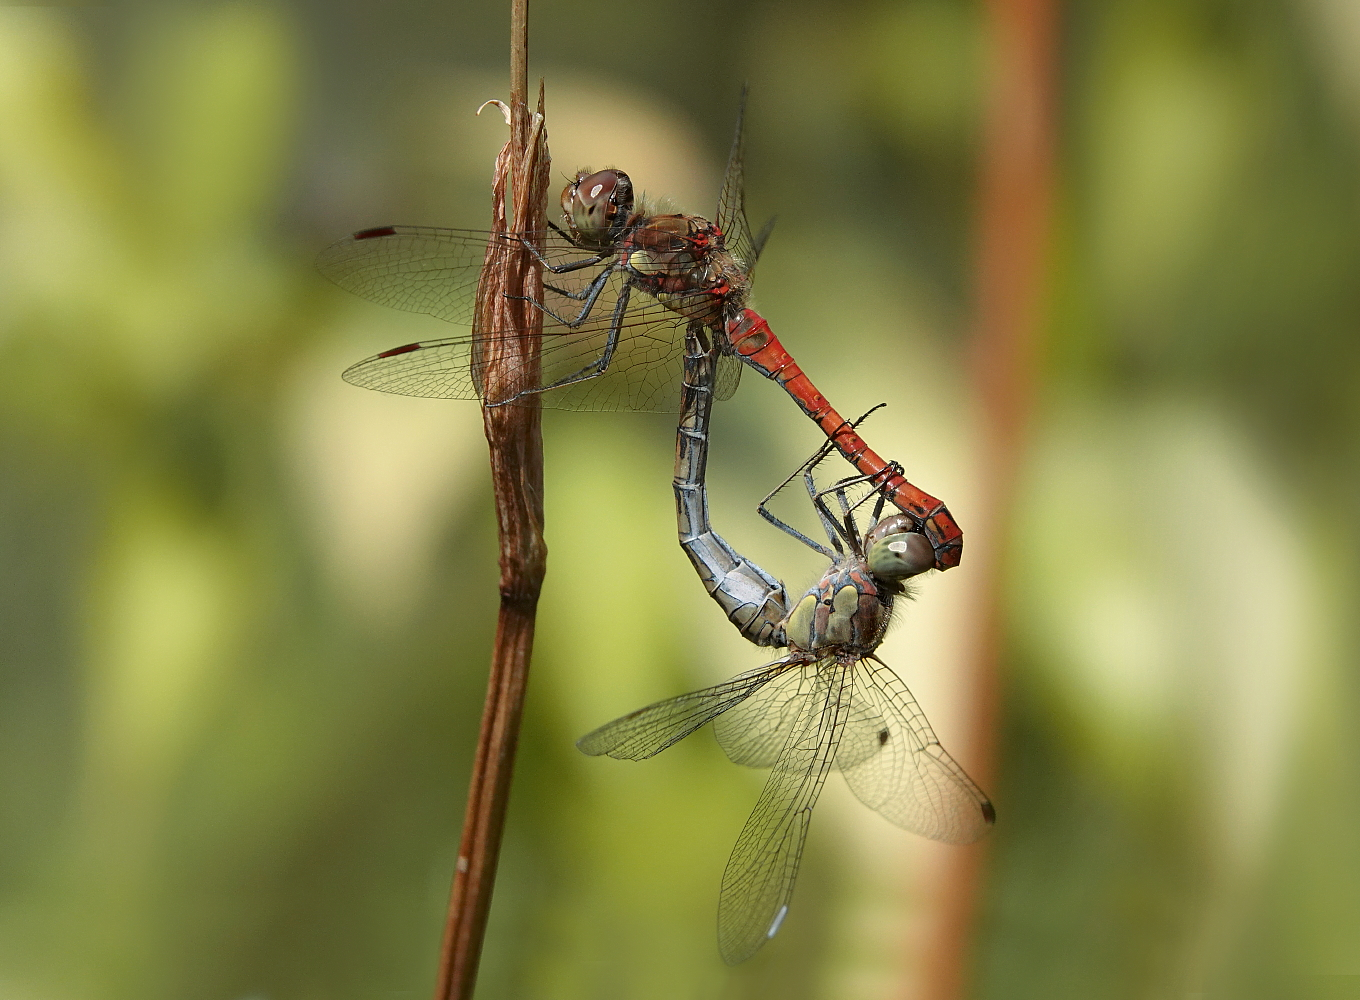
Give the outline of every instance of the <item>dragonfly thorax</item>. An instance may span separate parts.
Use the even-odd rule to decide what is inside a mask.
[[[670,308],[687,317],[715,327],[723,322],[726,310],[744,304],[749,279],[727,250],[721,228],[702,218],[689,215],[659,215],[647,217],[627,235],[621,250],[624,261],[637,283]]]
[[[903,581],[933,567],[934,553],[927,538],[912,529],[913,523],[907,515],[897,514],[879,520],[857,543],[856,554],[839,557],[780,624],[791,649],[822,655],[838,651],[862,656],[876,650],[888,626],[895,597],[906,592]]]
[[[573,238],[583,247],[605,250],[617,244],[632,223],[634,203],[632,180],[621,170],[608,169],[594,172],[582,170],[563,191],[561,202],[564,218]]]
[[[884,588],[875,580],[863,560],[853,558],[834,564],[796,605],[781,624],[789,645],[793,650],[823,655],[834,652],[867,654],[877,647],[886,629],[892,608],[893,590]]]

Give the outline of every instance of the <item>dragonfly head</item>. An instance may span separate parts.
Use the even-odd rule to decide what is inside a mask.
[[[595,247],[605,248],[617,242],[633,212],[634,204],[633,186],[627,174],[620,170],[607,169],[595,172],[580,171],[575,180],[564,189],[561,202],[565,219],[573,236],[583,243]]]
[[[865,556],[871,574],[876,578],[896,583],[934,568],[935,560],[933,549],[928,539],[919,531],[915,530],[915,523],[906,514],[896,514],[879,521],[865,536]]]

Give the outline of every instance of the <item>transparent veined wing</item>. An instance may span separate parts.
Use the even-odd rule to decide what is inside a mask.
[[[866,698],[860,690],[861,681],[855,677],[845,726],[833,767],[838,770],[850,770],[882,751],[889,742],[892,734],[891,725],[878,710],[875,699]]]
[[[489,402],[506,403],[540,392],[544,406],[564,409],[673,411],[677,407],[682,368],[683,319],[675,310],[628,286],[621,272],[611,269],[613,258],[563,274],[546,273],[540,367],[510,381],[517,393]],[[340,287],[380,304],[467,325],[473,322],[478,281],[484,266],[501,266],[495,253],[486,265],[490,232],[395,226],[362,231],[332,245],[317,259],[320,270]],[[479,362],[484,346],[498,338],[522,336],[519,329],[502,328],[402,345],[359,362],[343,373],[346,380],[360,386],[405,395],[461,399],[482,398]],[[554,230],[532,236],[546,262],[557,267],[592,259]],[[720,368],[716,397],[729,398],[736,390],[741,365],[733,359]],[[505,250],[518,245],[516,237],[494,236]]]
[[[316,262],[320,272],[340,287],[375,303],[403,310],[431,315],[449,322],[470,325],[473,317],[477,285],[493,234],[483,231],[414,226],[385,226],[361,231],[335,242],[320,253]],[[539,235],[544,239],[552,238],[552,247],[544,253],[561,258],[560,238],[551,233]],[[584,255],[573,247],[577,259]]]
[[[853,664],[853,694],[836,762],[856,797],[899,827],[933,839],[957,844],[970,843],[984,835],[994,822],[995,812],[987,797],[942,747],[913,696],[896,674],[880,661],[865,658]]]
[[[795,665],[777,675],[741,702],[714,720],[714,735],[729,759],[739,765],[756,768],[771,768],[778,760],[785,746],[789,734],[800,719],[804,703],[809,695],[809,675],[801,666]]]
[[[742,265],[749,277],[753,272],[764,245],[770,234],[775,221],[772,217],[757,236],[752,234],[744,205],[744,118],[747,99],[747,87],[743,86],[739,104],[737,123],[720,193],[716,222],[724,235],[727,248]]]
[[[746,960],[777,933],[788,911],[813,808],[833,762],[849,703],[849,670],[832,659],[801,665],[803,695],[796,716],[758,801],[740,835],[724,872],[719,904],[718,935],[720,954],[729,965]]]
[[[781,674],[788,666],[783,660],[743,673],[725,682],[649,705],[609,722],[579,739],[575,745],[584,753],[592,756],[607,755],[620,759],[642,760],[655,755],[740,703]]]
[[[744,365],[734,357],[727,355],[720,355],[718,359],[714,389],[714,399],[721,401],[730,399],[737,391]],[[678,409],[678,397],[675,409]]]

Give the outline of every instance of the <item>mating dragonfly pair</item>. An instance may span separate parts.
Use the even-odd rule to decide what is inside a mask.
[[[511,382],[514,394],[482,402],[505,406],[534,395],[546,406],[581,409],[672,409],[681,406],[674,485],[681,544],[710,594],[745,638],[757,645],[788,649],[787,656],[718,685],[642,708],[601,727],[577,742],[586,754],[640,760],[654,755],[710,721],[727,756],[738,764],[772,770],[721,881],[718,945],[728,964],[746,960],[777,932],[787,913],[812,810],[829,769],[839,769],[858,798],[895,824],[933,839],[965,844],[983,835],[995,818],[990,802],[941,746],[906,686],[875,655],[907,578],[958,564],[963,536],[944,504],[907,482],[898,464],[885,462],[818,392],[759,315],[747,306],[751,274],[769,230],[753,236],[744,209],[740,116],[714,223],[696,216],[655,213],[636,196],[623,170],[580,171],[562,194],[562,223],[542,232],[509,234],[399,226],[363,230],[323,251],[318,266],[335,283],[372,301],[469,324],[484,268],[505,255],[488,254],[488,240],[527,247],[549,275],[543,287],[541,369]],[[782,386],[823,431],[828,441],[782,485],[801,477],[831,546],[822,545],[781,521],[761,502],[760,515],[832,561],[822,578],[794,603],[778,580],[734,551],[708,522],[705,473],[712,402],[734,394],[743,364]],[[343,377],[361,386],[416,396],[478,398],[481,385],[476,361],[486,340],[523,335],[517,329],[477,329],[471,335],[403,345],[351,366]],[[819,489],[813,471],[835,449],[859,474]]]

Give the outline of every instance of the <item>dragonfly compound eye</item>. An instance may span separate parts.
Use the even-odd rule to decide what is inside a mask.
[[[868,552],[867,559],[870,571],[876,578],[892,581],[900,581],[924,572],[934,566],[934,554],[929,541],[919,531],[889,535],[873,543]]]
[[[917,523],[910,516],[903,513],[893,513],[876,522],[864,538],[864,546],[866,550],[872,548],[874,544],[890,535],[906,533],[918,530]]]
[[[574,235],[588,243],[602,246],[612,241],[617,232],[632,214],[634,201],[631,181],[627,174],[617,170],[607,169],[591,173],[582,172],[563,192],[562,203],[564,214]]]

